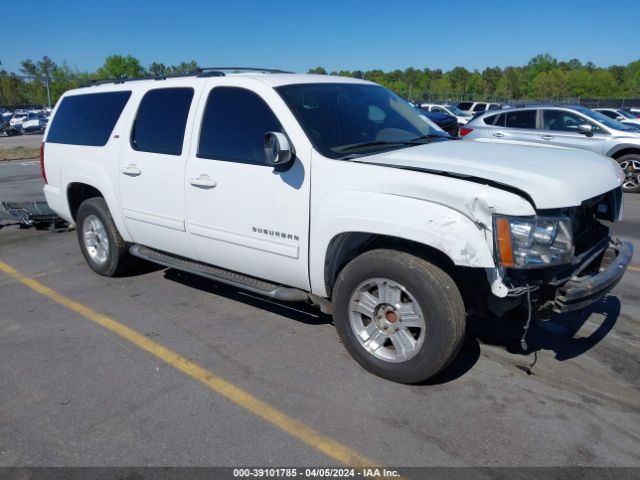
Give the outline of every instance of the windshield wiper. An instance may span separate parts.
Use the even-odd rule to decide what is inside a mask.
[[[349,145],[343,146],[335,149],[335,151],[341,153],[363,148],[382,145],[403,145],[412,142],[410,141],[368,141],[370,142],[365,142]]]
[[[411,139],[404,143],[418,144],[422,144],[427,143],[429,142],[424,142],[427,140],[432,141],[436,139],[449,139],[454,138],[445,133],[445,135],[439,134],[427,134],[414,138]]]

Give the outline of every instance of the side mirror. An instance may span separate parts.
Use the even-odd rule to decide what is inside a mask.
[[[626,117],[622,116],[619,116],[615,119],[618,121],[622,121],[626,120]]]
[[[593,136],[593,129],[592,125],[588,124],[582,124],[577,126],[577,132],[585,135],[589,137]]]
[[[277,132],[267,132],[264,137],[264,147],[266,158],[265,162],[269,165],[276,166],[284,165],[290,162],[294,157],[294,151],[287,138],[284,134]]]

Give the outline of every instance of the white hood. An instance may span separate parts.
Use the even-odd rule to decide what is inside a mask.
[[[532,145],[510,145],[468,141],[443,141],[354,159],[357,162],[401,167],[473,177],[513,187],[525,192],[532,198],[537,209],[545,209],[578,206],[585,200],[619,187],[624,179],[624,173],[613,160],[588,151]]]

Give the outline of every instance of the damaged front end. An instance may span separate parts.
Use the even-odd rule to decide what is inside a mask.
[[[510,310],[526,303],[539,315],[548,315],[581,309],[599,301],[619,282],[631,260],[633,248],[631,243],[611,237],[607,223],[618,220],[622,214],[622,193],[619,188],[582,202],[580,206],[561,209],[539,211],[535,218],[518,219],[514,221],[496,215],[494,222],[495,252],[496,263],[499,267],[488,271],[492,294],[488,300],[488,307],[494,313],[500,316]]]

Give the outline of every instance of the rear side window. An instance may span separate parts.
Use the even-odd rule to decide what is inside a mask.
[[[503,126],[504,128],[505,124],[505,120],[506,114],[502,113],[504,114],[494,115],[490,115],[484,118],[484,123],[488,125]]]
[[[473,109],[473,112],[478,112],[485,111],[487,106],[487,104],[483,103],[477,103]]]
[[[511,128],[532,129],[536,129],[536,110],[524,110],[520,111],[508,112],[506,115],[506,126]]]
[[[469,110],[473,104],[472,102],[462,102],[458,104],[458,108],[462,110]]]
[[[131,91],[119,91],[68,96],[63,99],[55,114],[45,142],[52,143],[91,146],[105,146],[127,102],[131,95]]]
[[[132,131],[131,138],[131,145],[135,150],[147,152],[174,155],[181,155],[187,119],[194,92],[192,88],[168,88],[147,91],[140,104]]]
[[[264,100],[254,93],[246,89],[234,87],[217,87],[212,90],[208,98],[203,117],[197,157],[261,165],[265,165],[264,136],[268,131],[283,132],[282,126]]]

